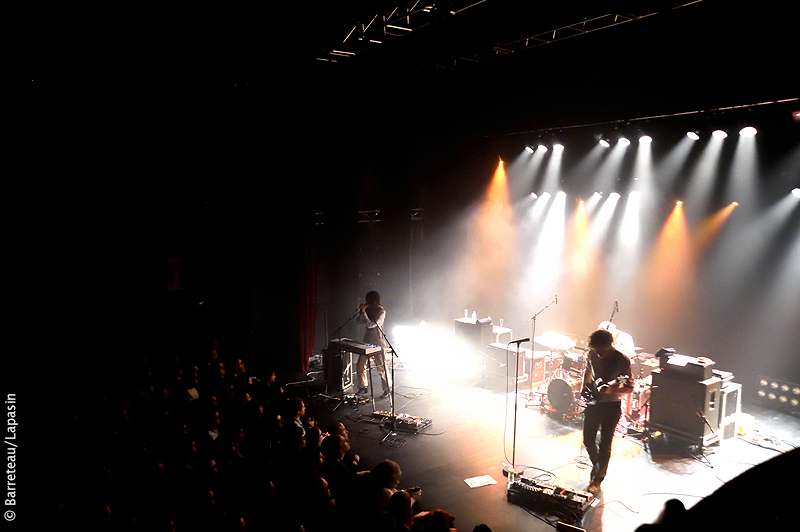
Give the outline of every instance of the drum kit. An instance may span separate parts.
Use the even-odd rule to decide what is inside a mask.
[[[579,419],[585,407],[585,402],[581,395],[583,384],[583,377],[587,363],[587,349],[580,347],[568,336],[554,332],[547,332],[534,338],[535,343],[549,349],[549,364],[544,365],[552,370],[544,375],[544,379],[537,392],[531,395],[531,399],[538,400],[538,404],[528,405],[540,407],[544,410],[561,416],[565,419]],[[634,392],[624,398],[622,406],[623,415],[628,421],[644,423],[648,410],[651,377],[643,378],[635,378]]]

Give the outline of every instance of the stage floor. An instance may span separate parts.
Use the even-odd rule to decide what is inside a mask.
[[[420,486],[423,491],[418,510],[444,509],[456,517],[455,526],[461,531],[471,532],[475,525],[486,523],[494,532],[529,531],[551,531],[559,517],[507,501],[505,467],[512,462],[516,471],[527,477],[575,490],[585,490],[589,481],[589,459],[582,445],[580,417],[571,419],[550,413],[528,401],[531,385],[521,384],[515,397],[513,383],[506,385],[506,378],[494,377],[487,380],[445,374],[432,374],[401,364],[395,368],[395,413],[431,420],[417,433],[407,429],[393,433],[391,423],[373,414],[392,411],[390,400],[377,398],[380,388],[376,371],[372,372],[377,391],[375,399],[359,404],[325,395],[318,379],[306,388],[311,397],[306,412],[317,420],[324,431],[331,421],[342,421],[349,430],[352,450],[360,455],[366,469],[384,459],[395,460],[403,470],[401,488]],[[684,445],[666,447],[653,445],[636,437],[616,435],[609,470],[596,504],[587,510],[578,526],[588,531],[628,532],[657,519],[668,499],[680,499],[687,509],[745,471],[800,445],[800,419],[745,403],[741,411],[755,417],[748,437],[734,437],[691,454]],[[466,479],[489,476],[489,485],[470,488]]]

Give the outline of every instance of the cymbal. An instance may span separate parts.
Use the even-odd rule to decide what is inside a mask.
[[[538,343],[553,350],[565,351],[575,347],[576,343],[571,339],[565,335],[554,332],[546,332],[540,336],[535,337],[534,340]]]

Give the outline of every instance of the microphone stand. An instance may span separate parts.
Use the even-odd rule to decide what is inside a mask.
[[[528,321],[532,323],[532,332],[531,336],[532,348],[532,352],[531,367],[529,373],[529,391],[526,399],[530,402],[533,398],[533,382],[532,375],[535,364],[535,339],[536,323],[537,317],[554,303],[557,304],[557,298],[553,301],[549,302],[546,306],[534,314]],[[543,360],[543,378],[547,371],[547,360]]]
[[[517,429],[518,396],[519,362],[520,343],[530,339],[520,339],[522,340],[511,341],[507,346],[513,343],[516,343],[515,384],[514,419],[513,427],[512,450],[512,462],[511,466],[507,471],[509,478],[513,480],[517,473],[515,469],[516,434]],[[508,372],[508,347],[506,350],[506,362],[507,374]]]
[[[391,437],[397,437],[395,403],[394,389],[395,391],[394,358],[398,356],[394,348],[383,330],[377,322],[373,322],[387,345],[391,353],[391,381],[389,382],[390,390],[391,419],[392,425],[392,430],[384,436],[384,437],[381,441],[382,444]],[[385,364],[385,356],[384,359],[384,371],[386,371]],[[374,410],[374,397],[373,399],[373,412]]]
[[[614,307],[613,307],[611,315],[608,321],[610,322],[608,323],[612,323],[616,312],[618,312],[618,301],[615,300]]]

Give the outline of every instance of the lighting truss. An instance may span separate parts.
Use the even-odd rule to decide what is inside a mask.
[[[432,0],[419,0],[395,7],[383,13],[372,13],[343,32],[344,39],[331,41],[317,56],[318,61],[347,62],[375,51],[383,44],[408,36],[419,30],[483,4],[488,4],[491,0],[455,0],[443,3]],[[428,67],[450,69],[462,62],[474,63],[500,55],[507,55],[616,26],[649,17],[668,10],[701,3],[701,0],[660,2],[653,6],[643,6],[636,11],[613,12],[560,26],[516,40],[486,47],[479,50],[461,50],[447,60]]]

